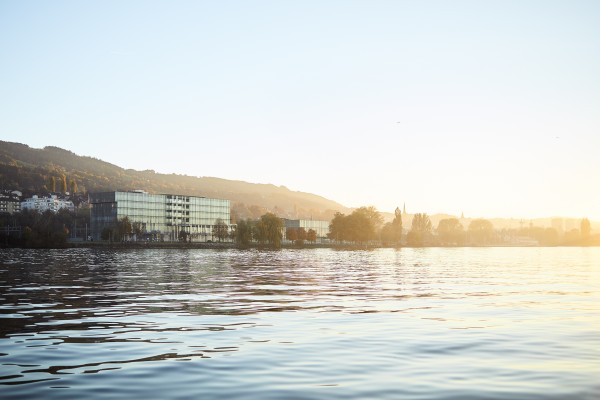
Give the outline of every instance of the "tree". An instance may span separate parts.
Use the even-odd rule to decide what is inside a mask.
[[[370,239],[374,239],[376,235],[375,235],[380,229],[383,223],[383,218],[374,206],[370,206],[368,207],[361,207],[351,213],[353,214],[364,215],[368,221],[369,229],[373,232],[369,235]]]
[[[236,242],[240,247],[247,247],[252,240],[252,233],[253,225],[251,220],[247,219],[246,220],[240,219],[237,223],[234,234]]]
[[[253,224],[252,229],[252,237],[261,245],[265,244],[267,240],[266,226],[259,220],[255,223]]]
[[[402,215],[401,211],[398,206],[395,211],[395,217],[391,224],[389,228],[389,233],[391,241],[397,245],[401,243],[402,233],[403,230]]]
[[[329,228],[329,233],[327,234],[328,238],[337,242],[341,242],[347,239],[346,236],[346,216],[342,213],[336,212],[333,218],[330,223]]]
[[[290,227],[286,229],[286,238],[291,241],[295,242],[298,245],[303,245],[305,240],[307,239],[307,233],[304,227]]]
[[[398,206],[395,211],[395,217],[393,221],[384,225],[381,231],[381,239],[383,243],[392,243],[396,245],[400,245],[401,241],[403,228],[402,221],[402,215],[401,211]]]
[[[493,225],[489,220],[483,219],[476,219],[470,222],[468,230],[471,241],[477,244],[488,244],[492,242],[494,230]]]
[[[298,228],[297,229],[297,239],[300,243],[298,244],[302,244],[305,239],[306,241],[307,235],[307,233],[304,227],[300,227]]]
[[[120,240],[124,240],[130,236],[133,230],[132,225],[128,217],[126,216],[118,220],[117,225],[117,235]]]
[[[389,222],[382,227],[381,232],[381,240],[383,244],[387,244],[392,243],[394,242],[393,233],[393,229],[392,224],[393,223]]]
[[[309,229],[306,236],[306,240],[315,243],[317,239],[317,232],[313,229]]]
[[[67,180],[66,175],[63,174],[62,177],[62,192],[65,193],[66,193],[68,188],[67,187]]]
[[[73,214],[66,210],[60,213],[54,213],[48,210],[43,213],[39,213],[35,211],[24,210],[16,217],[19,225],[23,228],[22,245],[29,247],[43,247],[47,248],[64,247],[67,238],[69,234],[69,221],[73,218]]]
[[[376,239],[383,220],[379,212],[372,206],[370,207],[361,207],[353,211],[347,218],[347,226],[346,224],[348,239],[351,241],[357,243],[364,243]]]
[[[293,242],[297,240],[298,238],[297,232],[296,228],[290,227],[286,229],[286,239]]]
[[[330,224],[328,237],[338,242],[345,241],[350,241],[356,243],[362,243],[376,239],[383,220],[380,214],[373,206],[369,207],[362,207],[355,210],[347,216],[338,212],[334,216]]]
[[[284,226],[282,220],[273,213],[268,213],[263,215],[254,227],[255,236],[260,244],[267,243],[273,248],[280,248],[283,235],[282,232]]]
[[[19,238],[13,238],[5,237],[5,242],[9,241],[17,245],[28,247],[34,247],[49,248],[64,247],[68,238],[70,233],[69,228],[73,226],[73,222],[75,219],[75,214],[67,209],[62,209],[55,213],[49,210],[42,213],[32,210],[26,209],[18,213],[11,215],[5,214],[2,219],[6,222],[10,222],[11,226],[20,226],[22,234]]]
[[[432,227],[431,221],[429,217],[426,213],[418,213],[413,216],[411,230],[407,237],[409,244],[416,246],[422,246],[429,238]]]
[[[348,240],[355,243],[359,243],[366,242],[369,238],[374,233],[371,226],[370,227],[368,217],[365,213],[361,213],[354,210],[346,219],[346,236]]]
[[[115,237],[114,230],[108,227],[104,227],[101,233],[101,239],[106,241],[107,240],[112,240],[114,235]]]
[[[223,219],[220,218],[215,221],[215,225],[213,225],[212,233],[214,237],[215,237],[221,242],[228,237],[229,233],[228,225],[225,223]]]
[[[144,224],[143,224],[140,222],[132,222],[131,225],[133,234],[136,235],[136,238],[144,233]]]
[[[189,234],[186,230],[182,227],[178,235],[178,240],[181,242],[187,242]]]
[[[464,240],[464,229],[460,221],[456,218],[441,219],[438,224],[437,231],[441,244],[461,244]]]

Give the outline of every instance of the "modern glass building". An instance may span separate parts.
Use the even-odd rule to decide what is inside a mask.
[[[283,219],[285,229],[290,228],[303,228],[307,231],[312,229],[316,232],[318,239],[326,239],[329,232],[329,226],[330,222],[321,220],[304,220],[300,219],[296,220],[288,219]]]
[[[107,192],[90,194],[90,213],[91,235],[94,240],[101,240],[102,232],[107,228],[114,228],[120,219],[127,217],[133,223],[139,223],[145,235],[159,240],[170,241],[178,241],[179,233],[183,230],[188,233],[193,241],[203,241],[214,240],[212,233],[215,225],[223,223],[230,229],[230,200],[167,194],[150,194],[140,190],[129,192]]]

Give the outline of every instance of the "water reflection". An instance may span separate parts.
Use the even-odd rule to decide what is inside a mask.
[[[111,251],[76,249],[55,251],[3,250],[0,256],[0,387],[19,389],[8,393],[30,395],[47,387],[71,389],[61,397],[76,397],[90,389],[88,375],[99,375],[116,386],[132,371],[145,371],[148,389],[138,389],[134,397],[142,397],[145,390],[158,390],[164,398],[185,389],[186,396],[201,392],[218,397],[251,397],[252,389],[301,398],[397,397],[403,393],[423,398],[468,397],[506,398],[502,388],[510,385],[521,398],[550,398],[568,387],[581,398],[600,393],[593,377],[600,376],[600,338],[597,334],[600,306],[598,249],[500,249],[415,249],[344,252],[326,250],[265,252],[256,251],[160,250]],[[158,389],[151,377],[178,360],[206,366],[200,371],[179,366],[175,377],[169,371]]]

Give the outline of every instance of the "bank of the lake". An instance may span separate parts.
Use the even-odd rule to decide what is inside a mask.
[[[235,243],[231,242],[145,242],[141,241],[135,242],[82,241],[66,242],[65,247],[70,248],[146,249],[236,249],[240,250],[263,249],[273,249],[273,247],[266,244],[251,243],[247,246],[242,247]],[[280,249],[310,250],[311,249],[339,249],[362,250],[387,249],[416,248],[501,248],[505,247],[526,248],[535,247],[539,248],[558,247],[598,247],[600,244],[594,244],[582,245],[578,243],[564,244],[553,246],[544,246],[533,244],[504,244],[482,245],[435,245],[413,246],[405,244],[401,246],[376,244],[373,243],[365,244],[325,242],[312,243],[308,242],[301,244],[289,242],[282,242]]]

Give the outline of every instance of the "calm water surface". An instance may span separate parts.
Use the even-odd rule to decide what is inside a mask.
[[[0,398],[78,398],[373,399],[600,399],[600,248],[433,248],[371,251],[289,250],[274,252],[223,250],[138,250],[112,251],[85,249],[55,250],[0,250]]]

